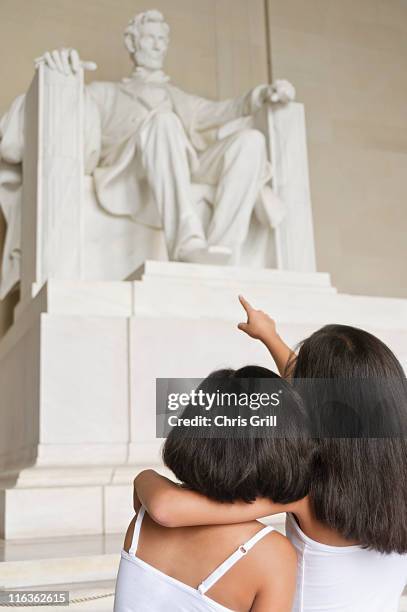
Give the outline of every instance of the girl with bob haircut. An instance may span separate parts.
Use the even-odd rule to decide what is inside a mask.
[[[367,331],[344,325],[327,325],[302,342],[296,355],[277,334],[275,322],[264,312],[254,309],[244,298],[239,297],[247,315],[247,321],[239,324],[239,328],[253,338],[261,340],[269,350],[279,370],[302,394],[310,421],[311,431],[318,434],[309,488],[304,498],[282,505],[259,496],[254,503],[219,504],[197,493],[181,489],[170,481],[150,470],[140,473],[135,480],[135,492],[155,520],[168,526],[233,523],[253,519],[283,511],[287,512],[286,533],[296,550],[298,561],[297,583],[293,612],[313,612],[329,610],[340,612],[396,612],[403,589],[407,582],[407,388],[405,375],[396,357],[384,343]],[[326,401],[332,386],[344,393],[339,402]]]
[[[291,612],[295,589],[297,565],[295,549],[286,537],[254,520],[233,521],[233,524],[181,526],[171,529],[154,521],[135,498],[137,516],[131,522],[126,535],[117,578],[114,612],[157,612],[169,610],[173,612]],[[199,388],[206,393],[220,392],[234,396],[249,388],[253,393],[262,383],[278,382],[278,387],[285,400],[271,410],[281,424],[276,434],[263,432],[259,435],[250,428],[243,434],[239,431],[219,434],[215,428],[192,428],[184,421],[202,415],[202,406],[190,403],[182,413],[182,421],[170,431],[163,448],[163,461],[182,484],[179,490],[210,500],[216,505],[253,502],[259,497],[277,501],[281,506],[302,499],[309,489],[314,443],[307,434],[308,419],[298,395],[292,387],[269,370],[255,366],[248,366],[239,370],[220,370],[207,377]],[[215,402],[210,411],[211,418],[249,414],[250,408],[243,408],[234,400],[226,407]]]

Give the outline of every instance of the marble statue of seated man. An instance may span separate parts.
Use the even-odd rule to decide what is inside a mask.
[[[213,263],[236,263],[240,247],[245,239],[254,207],[260,191],[270,178],[270,168],[266,153],[265,139],[260,131],[243,127],[234,130],[222,129],[231,122],[252,115],[264,104],[272,102],[287,102],[295,96],[291,83],[279,81],[272,85],[260,85],[239,98],[216,102],[186,93],[171,83],[162,68],[169,44],[169,27],[160,12],[151,10],[135,16],[129,23],[124,34],[125,44],[134,63],[134,73],[120,82],[94,82],[86,86],[86,131],[87,171],[93,173],[96,191],[101,206],[113,214],[128,215],[138,222],[163,228],[170,260]],[[94,67],[80,60],[76,50],[64,49],[46,53],[41,59],[48,67],[70,75],[81,66],[88,69]],[[215,193],[210,223],[205,233],[192,193],[191,183],[202,183],[214,186]],[[143,192],[145,182],[153,194],[153,206]]]

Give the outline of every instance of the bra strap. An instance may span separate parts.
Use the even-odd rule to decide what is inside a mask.
[[[145,512],[145,507],[141,506],[138,513],[135,524],[134,528],[132,541],[131,546],[128,551],[130,555],[136,556],[141,527]]]
[[[250,539],[246,543],[242,545],[219,566],[198,586],[198,591],[202,594],[206,593],[219,579],[223,577],[225,573],[239,561],[242,557],[246,555],[251,548],[259,541],[269,533],[275,530],[275,528],[271,526],[267,526],[258,532]]]

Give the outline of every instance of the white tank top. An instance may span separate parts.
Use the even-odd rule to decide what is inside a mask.
[[[294,517],[287,513],[286,528],[287,536],[297,550],[298,563],[297,586],[293,612],[397,612],[401,595],[407,580],[407,555],[391,554],[383,554],[373,550],[367,550],[358,545],[341,547],[327,545],[314,541],[303,533]]]
[[[136,556],[141,526],[145,511],[143,507],[139,511],[136,521],[131,546],[128,553],[122,549],[116,585],[114,612],[176,612],[234,612],[204,595],[216,582],[260,540],[274,529],[268,526],[256,533],[252,538],[242,545],[204,580],[196,589],[169,576],[145,562]]]

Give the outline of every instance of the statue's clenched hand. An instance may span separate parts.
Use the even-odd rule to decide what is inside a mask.
[[[91,71],[96,70],[97,66],[96,63],[89,61],[82,61],[77,50],[68,48],[62,48],[62,49],[45,52],[42,56],[35,59],[35,65],[36,67],[43,62],[49,68],[57,71],[65,75],[69,75],[76,74],[80,68]]]
[[[270,102],[274,102],[287,103],[294,100],[296,95],[296,91],[293,85],[288,81],[284,79],[278,79],[271,84],[268,94]]]
[[[260,108],[263,104],[272,103],[280,103],[285,104],[294,100],[296,93],[294,86],[288,81],[283,79],[275,80],[271,85],[263,85],[254,89],[254,101],[256,106]]]

